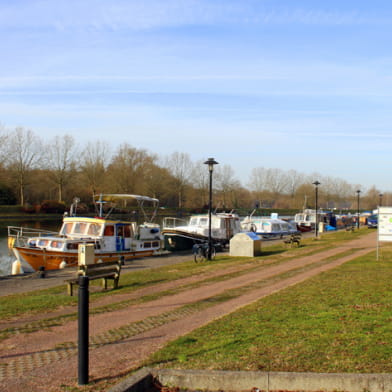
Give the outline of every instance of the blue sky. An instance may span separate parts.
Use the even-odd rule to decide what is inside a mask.
[[[141,1],[0,0],[0,54],[0,123],[9,130],[21,125],[48,139],[56,135],[71,134],[81,144],[99,139],[115,147],[124,142],[163,156],[176,151],[188,153],[194,161],[214,157],[219,163],[230,165],[244,185],[253,167],[277,168],[340,178],[365,188],[374,185],[381,191],[391,190],[392,107],[392,5],[389,1],[213,0],[145,0]]]

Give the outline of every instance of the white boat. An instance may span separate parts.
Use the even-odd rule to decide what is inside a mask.
[[[310,209],[305,209],[301,212],[294,215],[294,221],[300,231],[310,231],[315,229],[316,221],[316,210]],[[317,210],[317,222],[326,222],[326,219],[327,213],[321,210]]]
[[[201,214],[199,215],[192,215],[188,221],[183,219],[168,217],[163,220],[162,232],[164,239],[164,246],[166,250],[174,251],[179,250],[191,249],[194,244],[204,242],[209,239],[209,214]],[[227,245],[232,237],[241,231],[240,219],[238,214],[232,213],[213,213],[211,216],[211,238],[214,243],[218,243],[223,246]]]
[[[163,240],[159,225],[153,222],[159,203],[158,199],[138,195],[120,194],[102,194],[95,197],[94,200],[99,210],[97,217],[80,217],[76,215],[78,199],[73,204],[69,215],[64,216],[62,226],[58,233],[12,226],[8,226],[8,245],[26,271],[26,265],[35,271],[43,268],[47,270],[57,269],[78,264],[78,248],[80,244],[94,244],[95,252],[95,262],[111,261],[121,259],[125,260],[145,256],[150,256],[158,253],[162,250]],[[129,200],[136,201],[146,220],[143,224],[139,224],[135,221],[111,218],[111,213],[119,202],[123,208]],[[153,212],[149,220],[143,207],[146,202],[153,204]],[[110,209],[104,214],[104,212],[106,208]]]
[[[318,224],[322,223],[327,230],[333,230],[340,229],[344,227],[352,225],[353,218],[351,214],[343,215],[337,215],[329,211],[317,210],[317,222]],[[302,212],[295,214],[294,221],[300,231],[310,231],[315,229],[316,221],[316,211],[312,209],[304,209]]]
[[[278,218],[277,214],[271,214],[271,217],[258,216],[254,216],[254,210],[251,215],[244,218],[241,222],[242,231],[253,232],[260,236],[264,238],[281,238],[297,232],[298,232],[296,225],[282,219]]]

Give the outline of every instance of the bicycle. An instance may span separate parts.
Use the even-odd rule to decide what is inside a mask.
[[[208,260],[209,250],[210,252],[209,244],[207,243],[203,243],[201,244],[196,244],[193,246],[193,250],[194,258],[195,263],[202,262],[206,260]],[[212,244],[211,249],[211,260],[214,260],[216,255],[216,250],[214,246]]]

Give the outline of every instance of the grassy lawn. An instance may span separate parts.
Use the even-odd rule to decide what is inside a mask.
[[[193,332],[171,343],[151,357],[145,365],[160,367],[195,369],[284,371],[337,372],[379,373],[392,372],[392,292],[391,288],[392,276],[392,249],[384,248],[382,261],[376,261],[375,253],[355,260],[331,271],[322,274],[305,282],[268,297]]]

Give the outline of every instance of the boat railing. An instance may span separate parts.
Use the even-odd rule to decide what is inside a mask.
[[[162,227],[165,228],[174,228],[180,226],[186,226],[188,223],[185,219],[173,217],[165,217],[162,222]]]
[[[58,232],[51,231],[47,230],[22,227],[12,226],[8,226],[8,233],[9,245],[11,245],[10,242],[12,242],[12,245],[25,246],[27,245],[27,242],[30,237],[37,237],[58,236]]]

